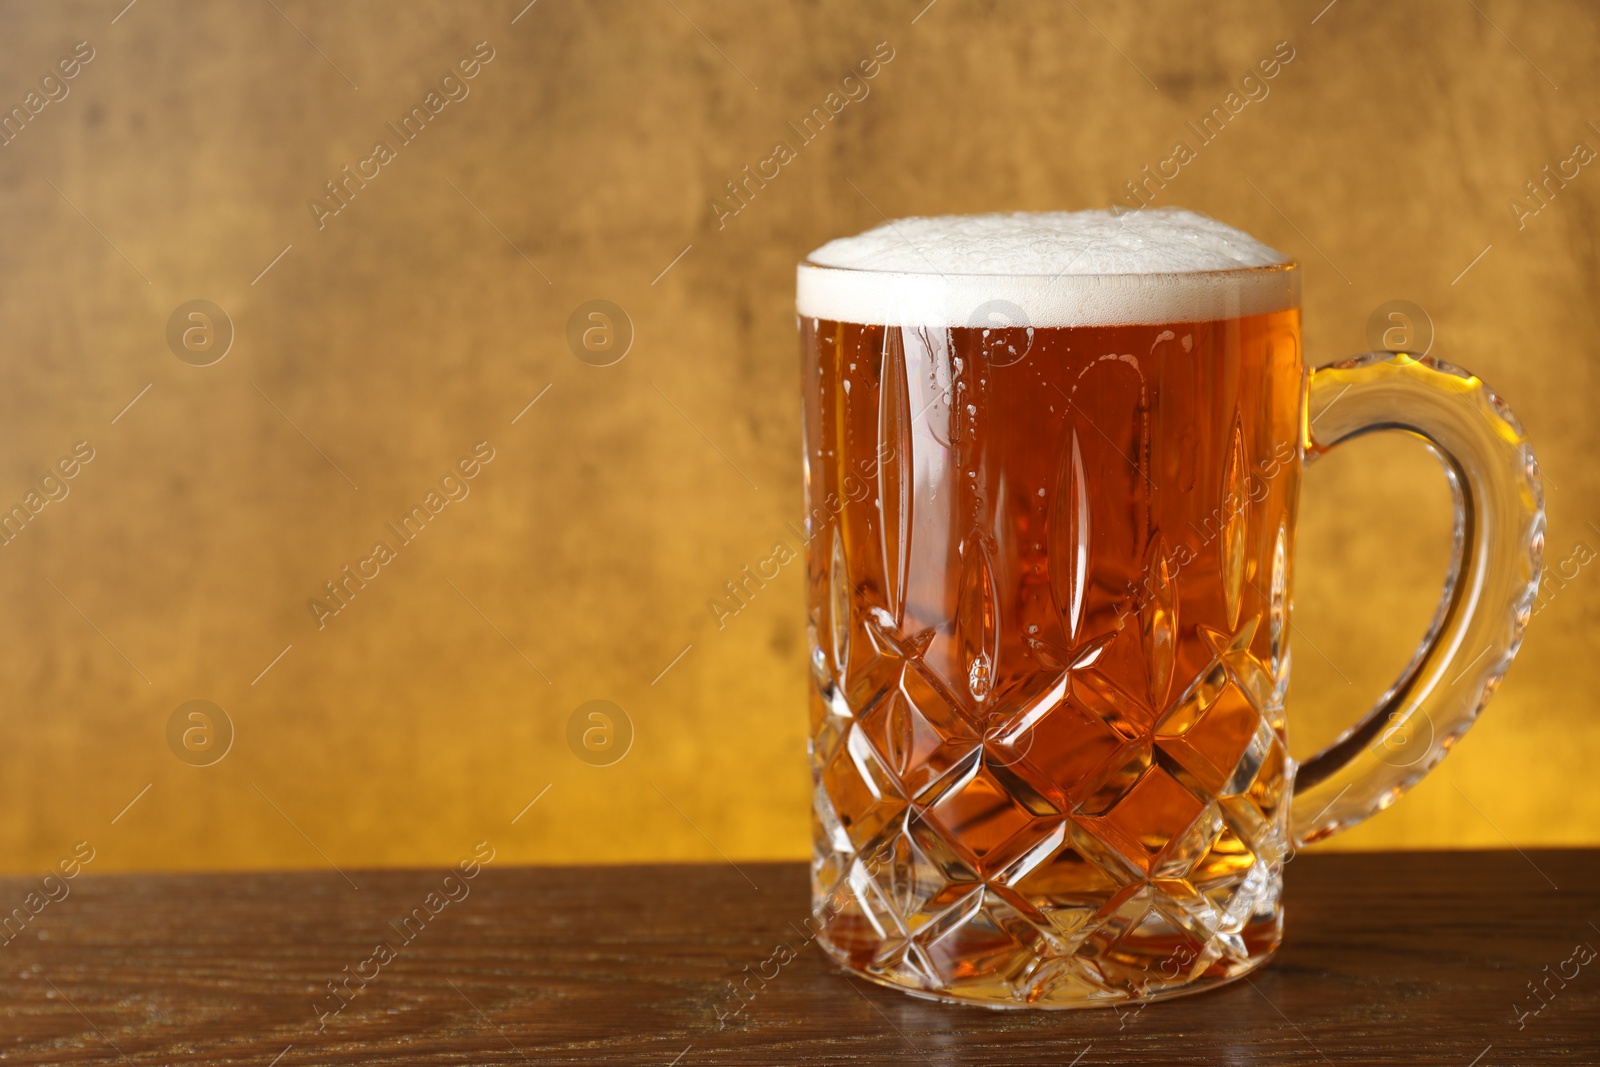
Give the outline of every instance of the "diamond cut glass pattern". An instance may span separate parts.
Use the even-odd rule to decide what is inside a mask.
[[[944,685],[922,665],[913,661],[901,664],[892,683],[861,716],[860,728],[889,767],[896,773],[908,795],[915,795],[949,770],[978,743],[978,733],[959,709],[953,696],[946,693]]]
[[[1000,345],[978,328],[901,328],[805,320],[808,567],[813,668],[811,763],[816,784],[814,886],[822,946],[843,964],[877,981],[924,995],[991,1004],[1066,1007],[1156,997],[1234,978],[1266,959],[1279,941],[1278,875],[1287,852],[1287,797],[1294,770],[1284,744],[1282,709],[1288,662],[1289,537],[1299,476],[1300,375],[1297,311],[1176,327],[1131,326],[1036,330]],[[1027,357],[998,365],[987,358],[1009,345]]]

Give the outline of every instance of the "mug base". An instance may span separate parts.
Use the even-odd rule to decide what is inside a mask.
[[[1153,975],[1134,983],[1112,973],[1106,964],[1070,956],[1036,960],[1009,976],[941,985],[929,981],[903,962],[892,967],[856,964],[824,935],[816,940],[829,959],[846,973],[923,1000],[1002,1011],[1023,1009],[1066,1010],[1102,1008],[1123,1009],[1200,993],[1232,983],[1271,962],[1281,941],[1281,915],[1248,926],[1243,939],[1250,944],[1250,954],[1243,958],[1221,956],[1176,977]]]

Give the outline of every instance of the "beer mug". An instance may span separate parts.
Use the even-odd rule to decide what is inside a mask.
[[[797,269],[802,352],[814,843],[812,925],[821,946],[848,971],[919,996],[997,1007],[1067,1008],[1161,999],[1228,982],[1268,961],[1283,936],[1282,873],[1291,849],[1357,823],[1390,804],[1440,760],[1494,692],[1520,643],[1540,574],[1544,519],[1537,463],[1511,410],[1472,373],[1424,355],[1379,351],[1306,371],[1301,356],[1299,265],[1238,231],[1188,211],[1152,210],[907,219],[818,248]],[[1296,503],[1302,467],[1346,439],[1379,429],[1420,436],[1442,460],[1455,500],[1454,554],[1437,614],[1399,682],[1339,740],[1298,766],[1286,744]]]

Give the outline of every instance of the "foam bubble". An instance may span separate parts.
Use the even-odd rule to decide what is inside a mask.
[[[863,323],[938,326],[984,325],[994,320],[994,308],[1012,305],[1027,324],[1038,326],[1105,325],[1199,321],[1281,310],[1299,305],[1299,273],[1288,257],[1238,230],[1199,214],[1181,209],[1148,209],[1114,215],[1106,210],[904,218],[852,237],[832,241],[813,252],[798,270],[798,310],[802,316]]]

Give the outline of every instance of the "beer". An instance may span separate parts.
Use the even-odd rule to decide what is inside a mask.
[[[800,268],[812,691],[810,756],[815,786],[814,896],[822,946],[849,969],[923,995],[1000,1005],[1072,1006],[1156,997],[1240,975],[1267,957],[1280,939],[1279,889],[1294,765],[1287,754],[1283,705],[1289,660],[1288,599],[1303,416],[1297,268],[1244,235],[1185,212],[1150,212],[1118,219],[1101,214],[903,221],[873,235],[825,246]],[[1107,246],[1126,232],[1146,243],[1130,252]]]

